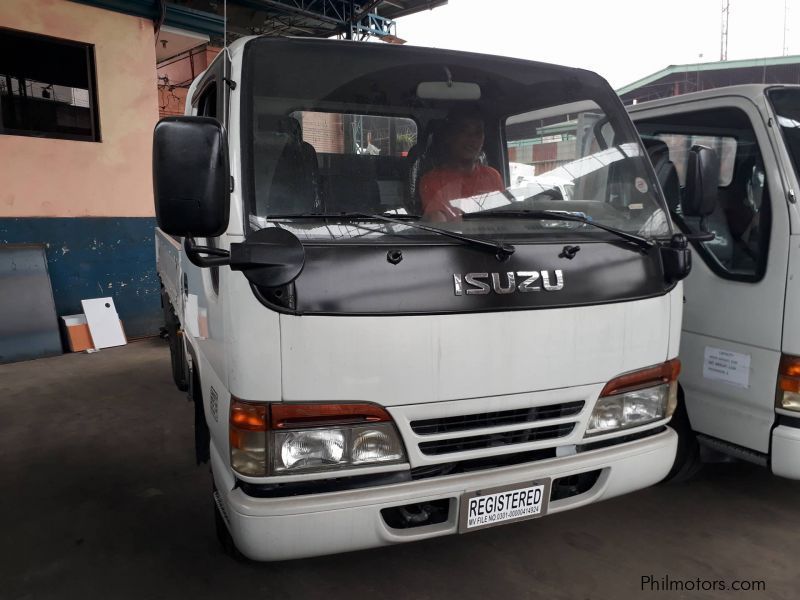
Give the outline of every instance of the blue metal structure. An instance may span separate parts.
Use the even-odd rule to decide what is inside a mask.
[[[360,4],[350,0],[227,0],[228,36],[233,37],[255,34],[324,37],[338,36],[350,39],[361,39],[375,37],[391,41],[397,41],[395,19],[446,4],[448,0],[366,0]],[[223,35],[225,9],[223,0],[179,0],[175,2],[160,0],[72,0],[77,2],[153,20],[156,26],[167,25],[216,37]]]

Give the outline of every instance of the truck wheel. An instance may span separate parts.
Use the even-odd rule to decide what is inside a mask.
[[[682,390],[679,390],[679,398],[678,405],[669,424],[678,434],[678,442],[675,461],[671,470],[665,478],[663,482],[678,483],[690,480],[699,472],[702,467],[699,444],[689,421]]]
[[[247,562],[248,560],[238,549],[226,524],[216,500],[217,491],[214,485],[213,490],[212,501],[214,513],[216,535],[223,553],[240,562]]]
[[[186,391],[190,388],[187,376],[188,368],[179,322],[172,306],[167,297],[162,297],[162,302],[165,324],[170,351],[172,374],[175,385],[182,391]]]

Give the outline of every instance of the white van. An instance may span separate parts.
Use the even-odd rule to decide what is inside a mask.
[[[197,459],[211,464],[218,534],[226,548],[260,560],[279,560],[347,551],[459,533],[564,511],[660,482],[673,464],[678,436],[667,426],[676,398],[683,279],[689,270],[686,238],[671,231],[664,201],[634,128],[617,96],[602,78],[587,71],[497,57],[428,49],[325,40],[254,37],[237,40],[191,85],[185,116],[161,120],[154,133],[154,181],[158,222],[157,257],[176,381],[195,400]],[[576,141],[575,195],[568,203],[547,197],[515,198],[508,193],[508,144],[545,125],[589,113],[599,123],[589,138]],[[449,175],[439,147],[449,116],[466,106],[482,117],[482,154],[468,170]],[[420,183],[430,173],[460,187],[450,196],[460,215],[450,222],[428,219]],[[499,185],[481,193],[463,183],[478,172]],[[369,142],[378,153],[358,153]]]
[[[674,219],[682,231],[697,238],[710,231],[714,239],[693,239],[694,267],[685,285],[684,318],[680,355],[683,367],[680,380],[681,400],[673,425],[682,433],[675,472],[690,473],[699,462],[698,442],[712,449],[768,467],[778,476],[800,479],[800,315],[794,306],[800,294],[800,222],[797,201],[800,148],[800,86],[746,85],[709,90],[630,106],[629,111],[649,151]],[[686,201],[687,181],[696,166],[690,157],[699,148],[716,158],[715,198],[702,207]]]

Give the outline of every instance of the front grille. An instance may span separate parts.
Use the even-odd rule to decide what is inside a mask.
[[[528,429],[449,439],[425,442],[419,444],[420,451],[427,455],[439,455],[481,449],[493,448],[559,438],[569,435],[572,431],[575,425],[574,423],[561,424]]]
[[[516,425],[520,423],[533,422],[577,415],[584,407],[584,401],[575,401],[543,406],[501,411],[413,421],[410,424],[412,431],[418,435],[430,435],[492,427]]]

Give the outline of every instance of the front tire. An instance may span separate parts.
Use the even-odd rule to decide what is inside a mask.
[[[162,289],[162,303],[165,325],[170,351],[171,364],[173,381],[180,391],[186,391],[189,389],[188,372],[188,364],[184,347],[182,332],[180,328],[180,324],[176,314],[167,296]]]

